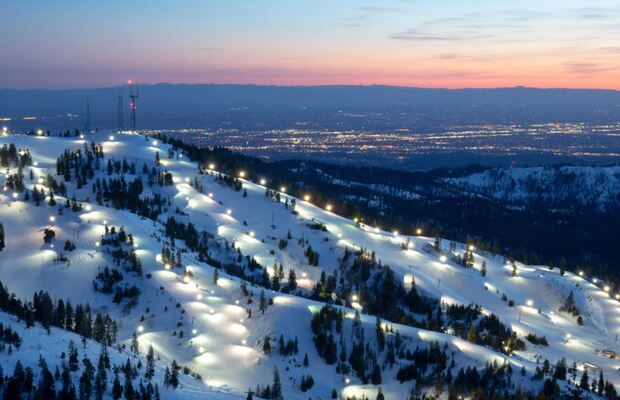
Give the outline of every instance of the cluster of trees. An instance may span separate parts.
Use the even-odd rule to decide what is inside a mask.
[[[54,303],[50,295],[46,292],[41,291],[34,294],[32,302],[21,301],[15,294],[10,293],[7,287],[0,282],[0,310],[16,316],[30,327],[37,321],[45,328],[55,327],[68,330],[90,339],[110,345],[116,341],[117,323],[107,314],[97,313],[93,319],[90,306],[79,304],[74,307],[69,300],[65,301],[61,299]]]
[[[108,204],[117,209],[125,209],[140,216],[155,220],[163,212],[167,210],[170,203],[170,199],[164,198],[160,193],[155,193],[150,196],[141,197],[144,187],[141,177],[135,178],[132,182],[127,183],[123,175],[117,178],[97,178],[93,184],[92,190],[96,197],[96,201],[100,204]]]
[[[7,344],[9,348],[13,347],[18,348],[21,346],[22,340],[18,333],[9,326],[4,326],[4,324],[0,323],[0,351],[5,351]]]
[[[79,149],[75,151],[65,150],[63,154],[58,157],[56,161],[56,174],[63,177],[65,182],[75,181],[78,189],[86,185],[88,181],[94,177],[95,171],[101,169],[101,160],[104,158],[103,147],[92,142],[90,147],[85,143],[83,149]]]
[[[262,399],[275,400],[283,400],[284,398],[282,392],[282,384],[279,373],[277,367],[274,367],[273,374],[273,379],[271,384],[263,385],[257,384],[256,388],[254,391],[249,388],[247,398],[249,400],[253,400],[255,396]]]
[[[21,170],[26,166],[32,164],[32,158],[30,153],[28,149],[20,153],[17,149],[15,145],[12,143],[7,146],[6,144],[0,147],[0,167],[5,168],[12,168],[16,167]]]
[[[568,313],[577,318],[577,322],[579,325],[583,325],[583,319],[580,312],[575,303],[573,291],[571,291],[560,308],[559,311]]]
[[[570,384],[577,386],[570,391],[570,398],[579,399],[583,398],[582,391],[590,391],[608,400],[615,400],[620,398],[613,384],[606,380],[602,371],[599,369],[598,378],[591,379],[589,375],[592,371],[585,367],[580,379],[577,378],[578,370],[576,362],[569,366],[563,357],[552,367],[550,363],[546,358],[541,365],[537,367],[532,380],[541,380],[545,379],[544,391],[550,392],[551,396],[558,396],[562,395],[559,389],[558,381],[565,381]]]

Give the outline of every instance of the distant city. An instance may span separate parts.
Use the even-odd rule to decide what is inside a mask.
[[[439,133],[417,133],[407,130],[387,133],[368,131],[326,131],[295,129],[260,131],[243,131],[188,129],[157,131],[165,134],[182,138],[204,146],[221,146],[267,159],[309,159],[348,164],[364,164],[405,169],[426,169],[440,167],[454,167],[472,164],[495,165],[544,165],[566,163],[603,165],[620,162],[620,123],[601,125],[560,123],[555,124],[457,126]]]

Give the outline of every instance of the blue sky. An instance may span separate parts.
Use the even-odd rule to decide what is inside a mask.
[[[585,87],[620,88],[620,3],[612,1],[500,0],[461,1],[397,0],[371,1],[343,0],[233,0],[119,1],[19,0],[0,3],[0,87],[93,87],[119,84],[131,78],[144,82],[212,82],[274,84],[386,84],[433,87],[489,87],[522,85],[548,87]]]

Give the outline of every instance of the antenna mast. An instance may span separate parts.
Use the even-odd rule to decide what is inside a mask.
[[[86,101],[86,115],[85,130],[86,132],[90,132],[91,130],[91,121],[90,108],[89,99],[87,96]]]
[[[138,85],[134,81],[129,80],[128,85],[129,83],[129,96],[130,100],[131,120],[131,130],[135,132],[136,130],[136,99],[139,98]]]

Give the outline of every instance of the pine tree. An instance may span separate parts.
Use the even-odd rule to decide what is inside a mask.
[[[214,268],[213,275],[213,284],[216,285],[218,284],[219,276],[219,270],[216,268]]]
[[[273,376],[273,381],[271,391],[271,399],[276,400],[283,400],[282,393],[282,387],[280,379],[280,376],[277,367],[274,367]]]
[[[264,316],[266,309],[267,311],[267,301],[266,299],[264,290],[261,290],[259,300],[259,309]]]
[[[171,364],[170,373],[170,386],[172,386],[174,390],[178,387],[179,383],[179,372],[180,368],[177,363],[174,359]]]
[[[154,351],[152,345],[149,345],[149,346],[146,359],[146,370],[145,375],[146,379],[150,380],[153,378],[154,374]]]
[[[266,335],[264,338],[263,345],[263,350],[264,354],[268,356],[271,355],[271,347],[270,340],[269,336]]]
[[[288,287],[291,291],[296,289],[297,287],[296,274],[293,268],[289,270],[288,283]]]
[[[487,273],[487,269],[486,262],[487,261],[483,260],[480,271],[482,276],[485,277]]]

